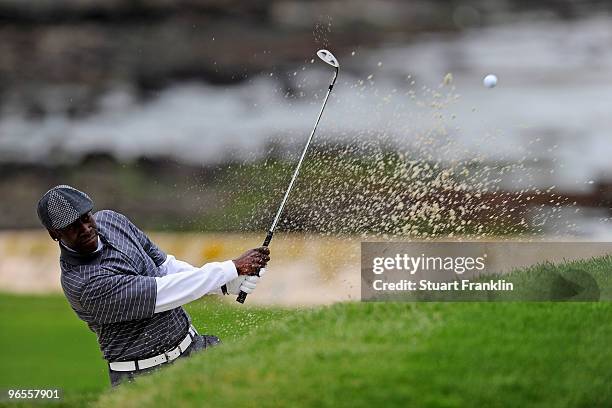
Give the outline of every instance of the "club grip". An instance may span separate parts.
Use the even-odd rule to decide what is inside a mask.
[[[264,247],[268,247],[271,241],[273,236],[273,232],[272,231],[268,231],[268,233],[262,245]]]
[[[236,301],[242,304],[246,301],[247,293],[243,291],[241,291],[236,299]],[[262,245],[262,246],[267,247],[271,241],[273,236],[273,231],[268,231],[268,233]]]
[[[236,300],[238,302],[242,304],[245,302],[247,295],[247,293],[241,290]]]

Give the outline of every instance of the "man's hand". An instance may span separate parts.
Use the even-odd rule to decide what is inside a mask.
[[[248,294],[253,292],[257,284],[261,278],[265,273],[265,269],[261,269],[259,272],[259,276],[254,275],[252,276],[241,275],[234,279],[230,281],[226,284],[227,289],[230,294],[238,295],[242,290]]]
[[[248,251],[239,257],[233,260],[239,275],[256,275],[261,269],[265,267],[270,258],[269,256],[270,252],[268,247],[259,247]]]

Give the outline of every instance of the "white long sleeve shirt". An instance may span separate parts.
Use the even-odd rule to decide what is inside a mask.
[[[198,268],[186,262],[177,259],[172,255],[168,254],[165,261],[160,267],[161,272],[166,276],[156,277],[157,294],[154,314],[170,310],[195,300],[207,294],[222,294],[221,286],[238,277],[237,270],[233,261],[217,262],[210,262]],[[103,249],[103,242],[98,237],[98,246],[94,253]],[[72,252],[77,252],[72,249],[62,243],[65,248]]]
[[[233,261],[217,262],[212,262],[205,264],[201,267],[196,267],[186,262],[177,259],[172,255],[167,255],[166,261],[160,267],[165,276],[155,278],[157,286],[157,295],[155,307],[155,313],[170,310],[190,302],[210,293],[221,294],[221,286],[238,277],[237,270]]]

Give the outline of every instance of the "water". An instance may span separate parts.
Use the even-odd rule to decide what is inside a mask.
[[[612,26],[607,18],[568,22],[526,23],[467,31],[459,36],[426,35],[411,44],[386,44],[379,48],[338,55],[342,67],[341,76],[322,122],[319,137],[340,138],[347,136],[390,133],[404,140],[413,138],[417,131],[437,126],[432,117],[423,114],[410,99],[410,90],[418,93],[423,86],[435,89],[449,71],[461,98],[444,112],[449,125],[470,156],[483,152],[491,158],[521,158],[520,148],[539,135],[542,143],[530,152],[545,159],[553,153],[557,161],[563,163],[558,179],[569,186],[584,190],[582,182],[612,169],[606,158],[612,149],[608,142],[612,124],[608,114],[612,99],[612,81],[608,74],[612,66]],[[166,89],[155,99],[145,104],[138,102],[129,88],[118,88],[108,93],[100,104],[100,112],[85,119],[71,120],[56,114],[39,121],[25,120],[17,115],[3,118],[0,128],[0,149],[3,159],[33,159],[47,156],[52,149],[76,153],[97,149],[112,151],[123,158],[143,154],[168,154],[196,162],[213,161],[232,151],[243,157],[248,152],[263,153],[263,145],[269,137],[296,142],[306,137],[313,123],[332,72],[317,61],[306,59],[306,63],[280,75],[266,73],[243,84],[230,87],[216,87],[194,83],[183,83]],[[491,91],[481,86],[482,77],[490,71],[500,77],[499,86]],[[332,21],[315,28],[315,46],[327,44],[326,33]],[[288,97],[280,82],[288,82],[296,93]],[[482,144],[487,134],[500,134],[496,141]]]
[[[358,49],[339,56],[341,74],[320,124],[316,144],[340,139],[347,144],[349,153],[366,154],[381,158],[381,168],[373,168],[357,197],[340,177],[333,184],[309,186],[313,192],[308,199],[306,187],[292,196],[289,206],[299,209],[317,231],[335,233],[344,232],[327,224],[334,218],[352,223],[350,232],[372,232],[385,235],[415,233],[396,217],[405,216],[427,223],[448,215],[452,206],[425,200],[422,206],[406,210],[398,192],[406,192],[412,199],[423,199],[431,190],[431,185],[422,183],[449,172],[451,176],[437,186],[452,191],[470,190],[474,193],[501,190],[523,191],[529,189],[588,192],[594,188],[594,181],[612,176],[610,135],[612,130],[609,108],[612,104],[612,81],[608,74],[612,66],[612,24],[603,17],[569,22],[530,22],[466,31],[460,35],[425,35],[412,43],[388,43],[376,49]],[[199,83],[182,83],[161,91],[158,97],[146,103],[139,102],[128,88],[118,88],[104,96],[99,113],[86,118],[73,120],[55,114],[40,120],[25,120],[17,114],[0,121],[0,160],[24,160],[73,159],[88,151],[108,151],[125,160],[141,155],[167,155],[195,163],[213,163],[229,158],[247,161],[266,155],[270,140],[293,148],[294,160],[312,128],[333,72],[315,58],[313,46],[313,59],[280,75],[270,71],[237,86],[219,88]],[[552,203],[539,214],[544,227],[536,232],[550,232],[546,219],[562,219],[552,230],[566,232],[576,224]],[[391,175],[385,170],[384,147],[391,145],[402,155]],[[328,46],[327,34],[331,28],[330,20],[314,30],[316,46]],[[483,88],[482,76],[494,72],[500,79],[496,89]],[[311,166],[325,172],[325,157],[311,159]],[[466,220],[460,218],[450,226],[463,234]],[[356,169],[350,158],[339,165],[347,172]],[[475,163],[480,163],[477,172],[456,180]],[[346,218],[338,217],[337,205],[345,200]],[[479,212],[486,203],[480,202],[466,212]],[[385,216],[372,226],[371,221],[386,210]],[[321,205],[312,205],[322,198]]]

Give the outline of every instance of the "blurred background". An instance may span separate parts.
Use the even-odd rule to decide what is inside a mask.
[[[280,1],[152,0],[148,1],[68,0],[42,1],[0,0],[0,256],[0,291],[59,292],[58,249],[40,228],[34,209],[39,196],[56,184],[70,184],[91,194],[98,209],[109,208],[122,212],[153,236],[165,250],[194,263],[234,257],[263,239],[320,107],[333,72],[314,55],[318,48],[330,48],[341,64],[340,77],[322,119],[316,139],[288,204],[272,249],[269,283],[253,301],[293,304],[329,302],[358,297],[359,243],[363,240],[412,239],[608,239],[612,191],[611,134],[612,4],[602,1],[521,0],[427,1]],[[482,78],[491,72],[500,78],[496,89],[484,88]],[[286,290],[293,278],[304,282],[302,296]]]

